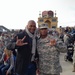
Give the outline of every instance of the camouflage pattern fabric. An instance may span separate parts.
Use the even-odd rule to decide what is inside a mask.
[[[43,38],[38,39],[37,44],[37,48],[39,55],[39,69],[41,73],[46,73],[44,74],[47,75],[59,75],[61,71],[62,68],[61,67],[60,63],[59,59],[60,61],[59,55],[60,57],[60,52],[66,52],[67,48],[61,41],[61,45],[58,39],[56,38],[48,35],[46,38],[42,39]],[[50,39],[52,39],[55,38],[57,41],[57,45],[55,46],[51,46],[49,45],[50,41]],[[43,74],[41,74],[41,75],[42,75]]]

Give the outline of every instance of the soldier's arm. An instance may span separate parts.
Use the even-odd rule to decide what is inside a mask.
[[[57,39],[57,43],[56,46],[58,51],[63,53],[67,52],[67,47],[65,43],[62,42],[64,41],[58,40]]]

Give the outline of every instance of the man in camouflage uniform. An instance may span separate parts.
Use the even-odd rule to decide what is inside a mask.
[[[66,52],[67,48],[66,47],[62,42],[61,40],[60,40],[56,37],[48,34],[48,27],[46,23],[42,23],[44,24],[41,24],[39,28],[40,36],[40,37],[37,42],[37,48],[39,56],[39,75],[60,75],[61,69],[60,60],[59,62],[60,57],[59,59],[60,52]]]

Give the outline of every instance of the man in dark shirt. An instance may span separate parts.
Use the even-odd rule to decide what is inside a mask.
[[[30,20],[27,25],[24,31],[23,31],[16,35],[14,39],[13,38],[12,43],[9,44],[9,48],[16,49],[17,49],[17,54],[16,61],[15,72],[19,75],[36,75],[36,67],[35,58],[39,57],[38,56],[36,49],[36,24],[34,20]]]

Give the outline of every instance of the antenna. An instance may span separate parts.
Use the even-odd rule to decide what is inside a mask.
[[[41,11],[39,11],[39,17],[41,17]]]
[[[56,16],[56,9],[55,11],[55,18]]]

